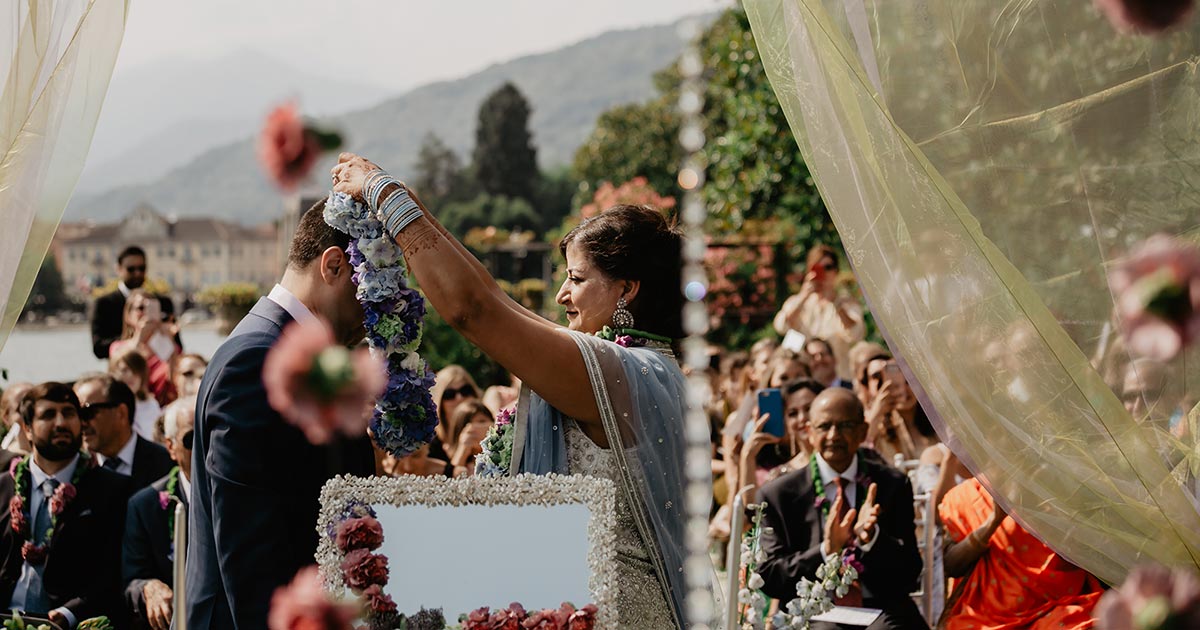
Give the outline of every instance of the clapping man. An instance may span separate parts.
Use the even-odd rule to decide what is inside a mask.
[[[174,594],[171,586],[175,554],[185,550],[174,550],[174,521],[176,504],[189,505],[195,397],[180,398],[166,413],[164,431],[168,450],[176,465],[166,476],[137,492],[129,501],[123,547],[122,570],[125,587],[125,600],[132,613],[134,627],[139,629],[168,630],[172,617]]]
[[[796,597],[796,585],[803,577],[814,581],[817,569],[827,558],[853,546],[864,569],[847,597],[834,603],[881,609],[883,614],[868,628],[928,628],[909,594],[917,588],[922,562],[916,546],[912,488],[904,475],[884,465],[859,448],[867,433],[862,405],[850,390],[835,387],[822,391],[811,404],[809,439],[814,454],[807,464],[764,485],[759,496],[766,504],[763,522],[762,547],[768,557],[760,567],[765,593],[786,603]],[[836,628],[841,626],[817,623],[813,628]]]

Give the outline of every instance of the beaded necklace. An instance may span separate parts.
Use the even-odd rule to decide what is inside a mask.
[[[10,513],[11,527],[24,541],[22,548],[22,558],[32,564],[39,564],[44,561],[60,516],[76,496],[76,487],[83,476],[92,465],[92,458],[81,451],[77,456],[78,460],[70,482],[58,486],[49,498],[47,508],[50,513],[50,525],[44,533],[40,541],[35,542],[33,538],[31,510],[27,504],[31,501],[32,474],[30,470],[29,457],[20,458],[14,461],[11,470],[15,488],[14,496],[10,501]]]

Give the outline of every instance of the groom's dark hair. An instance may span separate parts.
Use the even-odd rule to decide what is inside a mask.
[[[322,217],[326,201],[323,197],[315,203],[301,216],[291,242],[288,259],[289,265],[299,269],[304,269],[314,260],[318,259],[324,251],[331,247],[336,247],[345,250],[349,244],[350,236],[328,225]]]

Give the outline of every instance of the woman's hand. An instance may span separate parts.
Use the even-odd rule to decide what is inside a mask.
[[[135,327],[135,332],[134,336],[137,346],[142,347],[147,346],[149,341],[158,330],[161,322],[144,317],[139,318]]]
[[[348,152],[344,152],[339,155],[339,162],[331,170],[334,191],[348,194],[356,200],[363,203],[368,203],[363,196],[363,189],[365,185],[367,175],[376,170],[381,170],[376,164],[358,155]]]
[[[468,423],[460,433],[456,450],[452,458],[452,463],[457,466],[465,466],[470,459],[482,452],[481,442],[487,435],[489,425],[478,423]]]
[[[753,459],[767,446],[778,444],[782,442],[782,438],[764,432],[765,425],[769,419],[769,414],[762,414],[755,423],[753,433],[742,449],[741,456],[744,459]]]

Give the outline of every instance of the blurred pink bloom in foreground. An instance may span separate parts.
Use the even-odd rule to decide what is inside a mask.
[[[1125,32],[1136,32],[1148,34],[1161,32],[1179,24],[1189,16],[1193,8],[1194,0],[1094,0],[1096,5],[1118,31]]]
[[[1119,320],[1129,348],[1135,354],[1165,362],[1175,357],[1190,343],[1200,337],[1200,248],[1176,238],[1159,234],[1151,237],[1142,243],[1109,274],[1110,285],[1114,293]]]
[[[1200,628],[1200,582],[1194,574],[1184,569],[1171,570],[1160,566],[1143,566],[1135,569],[1121,586],[1105,593],[1093,613],[1099,630],[1146,630],[1172,628]]]
[[[270,630],[350,630],[352,620],[358,615],[355,605],[335,602],[323,589],[319,572],[314,565],[301,570],[289,585],[276,589],[271,601],[271,606],[268,618],[268,626]]]
[[[293,190],[306,178],[322,152],[335,150],[341,146],[343,140],[337,132],[318,128],[302,120],[293,102],[276,107],[269,115],[259,135],[257,153],[260,164],[277,187],[286,192]]]
[[[263,370],[263,380],[270,405],[287,420],[301,429],[311,443],[320,444],[328,442],[336,431],[352,437],[365,434],[370,418],[370,407],[386,386],[386,373],[382,362],[374,357],[365,349],[351,351],[336,343],[331,328],[322,321],[315,321],[290,323],[267,355]]]

